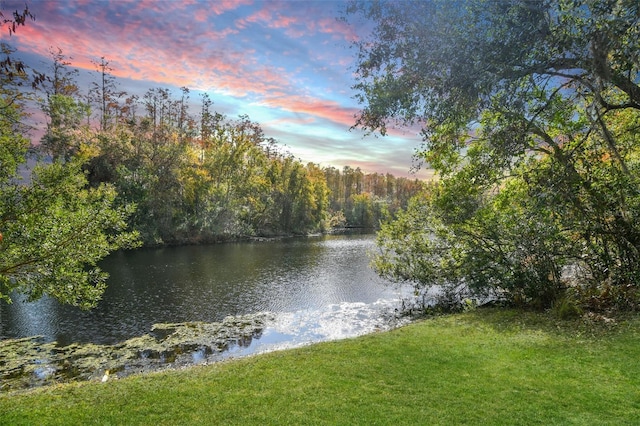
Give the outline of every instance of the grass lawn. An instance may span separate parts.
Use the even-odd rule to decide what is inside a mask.
[[[558,424],[611,425],[640,424],[640,318],[621,320],[614,326],[586,325],[581,321],[559,323],[543,314],[494,309],[479,309],[471,312],[421,321],[393,331],[177,371],[154,373],[101,383],[75,383],[0,396],[0,424],[146,424],[151,425],[212,424],[411,425],[463,424],[548,425]]]

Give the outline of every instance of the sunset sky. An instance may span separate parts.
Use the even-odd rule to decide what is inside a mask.
[[[213,109],[233,119],[244,113],[262,126],[267,137],[272,137],[303,161],[342,168],[346,164],[370,172],[388,172],[398,176],[426,177],[428,173],[424,170],[415,175],[409,175],[414,151],[421,141],[415,130],[396,130],[386,137],[365,136],[360,130],[350,130],[359,107],[352,91],[355,50],[349,46],[365,29],[360,26],[350,26],[336,19],[341,16],[345,3],[340,1],[163,0],[122,0],[108,1],[86,0],[27,0],[28,6],[37,19],[10,36],[4,28],[0,38],[15,47],[26,62],[44,71],[51,63],[49,50],[60,48],[75,68],[80,69],[89,81],[98,77],[93,62],[104,56],[109,61],[122,91],[143,94],[148,88],[168,88],[178,97],[180,87],[189,87],[195,112],[199,110],[200,92],[208,92],[214,103]],[[0,4],[5,15],[24,8],[25,1],[4,0]]]

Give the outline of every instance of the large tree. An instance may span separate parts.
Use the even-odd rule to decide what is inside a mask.
[[[394,124],[420,124],[424,141],[421,157],[439,172],[440,180],[426,202],[413,204],[412,220],[404,220],[405,225],[422,216],[423,226],[390,225],[380,239],[384,255],[378,258],[379,271],[400,278],[414,279],[424,284],[465,282],[473,290],[496,290],[512,299],[549,306],[567,286],[567,265],[571,266],[582,285],[573,288],[596,299],[636,308],[640,280],[640,191],[637,134],[640,105],[640,4],[632,0],[472,0],[466,1],[352,2],[347,11],[373,21],[372,35],[357,43],[357,88],[363,107],[356,124],[368,130],[384,133]]]
[[[68,157],[70,161],[39,165],[30,171],[24,167],[29,147],[25,122],[27,102],[34,97],[28,91],[28,70],[22,63],[11,59],[12,50],[3,45],[4,57],[0,67],[0,298],[10,302],[13,292],[25,293],[32,300],[47,294],[62,302],[89,308],[98,301],[104,289],[107,276],[96,265],[98,261],[119,248],[135,245],[136,233],[127,231],[126,221],[132,210],[132,206],[114,207],[115,190],[108,184],[89,189],[84,174],[81,170],[81,159]]]

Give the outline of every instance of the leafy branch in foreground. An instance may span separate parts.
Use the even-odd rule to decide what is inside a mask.
[[[25,103],[28,95],[23,92],[19,84],[28,78],[24,69],[16,73],[15,64],[11,71],[0,68],[0,169],[0,298],[10,302],[12,291],[23,293],[33,300],[47,294],[62,302],[89,308],[98,301],[105,287],[106,275],[95,264],[114,250],[136,246],[137,233],[127,231],[127,219],[133,212],[134,204],[118,207],[115,202],[116,192],[112,186],[104,184],[91,189],[81,167],[80,157],[65,163],[56,162],[35,167],[30,173],[24,168],[30,143],[24,136]],[[21,181],[21,174],[30,175],[26,182]],[[11,51],[5,51],[8,58]]]
[[[113,206],[116,193],[112,187],[104,185],[97,188],[87,188],[87,182],[78,164],[70,163],[65,164],[56,163],[37,167],[33,172],[31,185],[4,184],[0,188],[0,227],[3,237],[0,247],[0,297],[8,300],[13,290],[27,294],[32,301],[46,294],[63,302],[87,308],[93,306],[99,299],[104,289],[107,275],[96,266],[96,262],[117,249],[136,246],[137,233],[126,232],[126,220],[133,210],[133,206],[117,208]]]

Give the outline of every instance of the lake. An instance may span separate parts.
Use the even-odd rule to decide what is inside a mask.
[[[373,235],[327,235],[314,237],[232,243],[203,246],[187,246],[119,252],[104,260],[100,266],[111,275],[103,299],[95,309],[88,311],[61,305],[47,297],[31,304],[17,298],[11,306],[0,301],[0,339],[40,336],[45,343],[55,341],[60,346],[78,343],[112,345],[149,332],[155,323],[218,322],[229,316],[247,315],[266,312],[274,315],[259,337],[245,345],[229,348],[228,353],[232,356],[360,335],[386,327],[401,298],[411,294],[411,287],[396,285],[377,276],[370,267],[368,252],[375,248]]]

